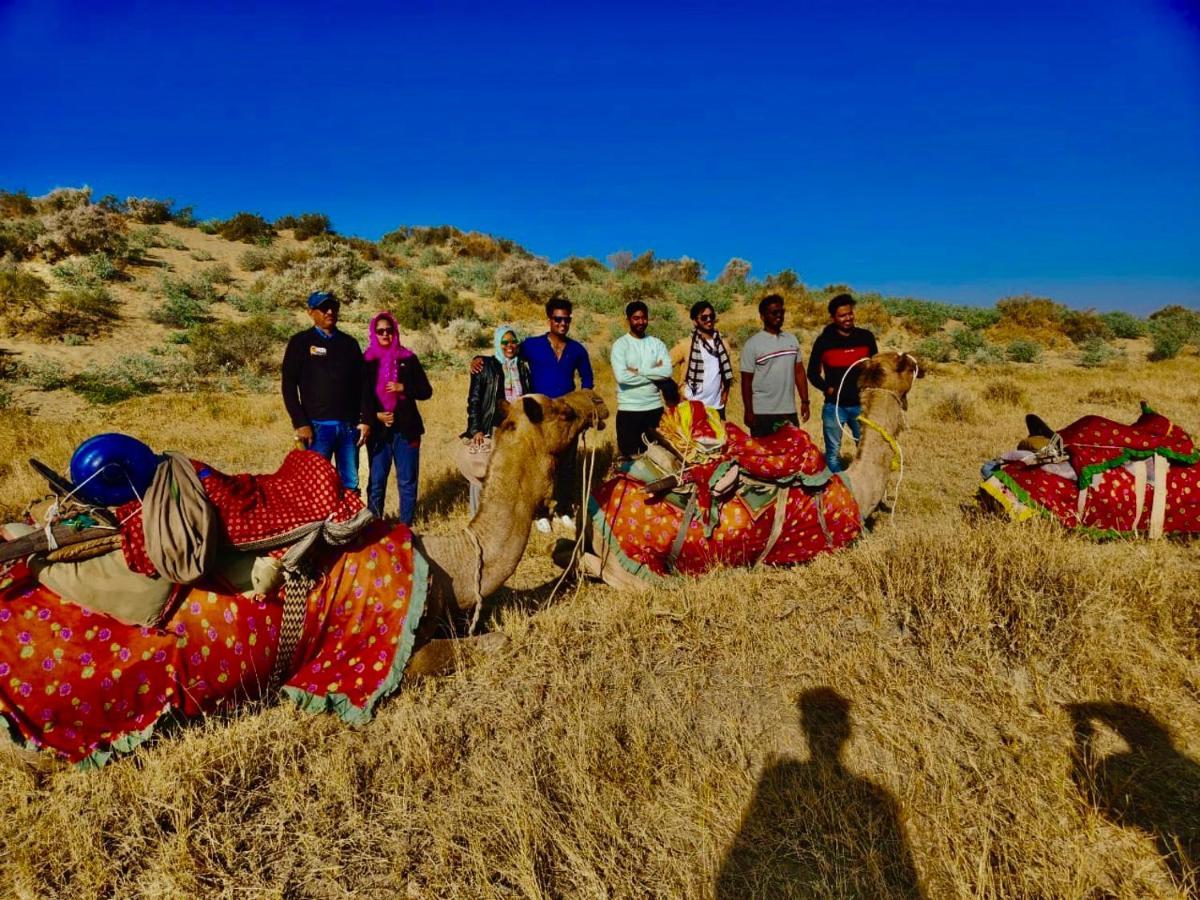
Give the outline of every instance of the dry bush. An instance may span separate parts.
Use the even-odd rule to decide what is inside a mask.
[[[291,229],[296,240],[303,241],[319,236],[333,233],[331,221],[327,215],[319,213],[303,213],[298,216],[292,215],[284,216],[274,222],[274,229]]]
[[[108,333],[121,318],[119,303],[106,288],[99,286],[88,286],[68,289],[55,294],[46,308],[27,322],[26,332],[38,340],[51,340],[64,339],[70,336],[87,339]]]
[[[128,197],[125,201],[124,206],[126,213],[133,221],[145,224],[163,224],[171,221],[173,217],[172,210],[174,203],[173,199],[160,200],[151,198]]]
[[[514,302],[527,301],[541,304],[553,297],[567,294],[577,283],[573,274],[567,269],[549,265],[544,259],[532,258],[510,257],[502,263],[495,276],[497,298],[503,301]]]
[[[63,209],[50,215],[45,222],[46,231],[37,238],[36,245],[45,259],[52,262],[73,255],[86,255],[98,252],[114,257],[123,256],[127,245],[125,220],[122,216],[97,206],[80,205]]]
[[[36,214],[37,209],[33,201],[24,190],[12,192],[0,189],[0,219],[9,219],[29,217]]]
[[[260,215],[247,212],[239,212],[230,218],[216,224],[216,232],[222,237],[230,241],[237,241],[254,244],[269,245],[277,234],[270,224]]]
[[[968,395],[958,391],[951,391],[931,406],[929,410],[930,417],[936,421],[944,423],[963,423],[968,424],[976,422],[978,418],[976,404],[973,398]]]
[[[199,374],[235,373],[246,370],[260,376],[279,369],[282,345],[290,334],[288,328],[268,317],[259,315],[245,320],[203,325],[192,328],[189,333],[188,347],[194,367]]]
[[[450,241],[450,246],[453,253],[458,256],[474,258],[479,260],[497,262],[502,260],[508,255],[500,242],[490,235],[478,232],[472,231],[457,235]]]
[[[90,187],[81,188],[57,188],[45,195],[33,199],[33,204],[37,212],[41,214],[57,213],[66,210],[71,210],[89,206],[91,202],[92,191]]]
[[[872,331],[877,334],[884,334],[890,329],[892,322],[892,317],[883,304],[875,300],[869,300],[857,304],[855,310],[856,325]]]
[[[1019,384],[1009,379],[1003,379],[988,382],[983,388],[982,396],[985,401],[997,404],[1013,406],[1022,406],[1028,404],[1028,396],[1026,392]]]
[[[726,264],[717,279],[717,284],[740,283],[745,282],[749,275],[752,267],[750,263],[743,259],[734,257],[730,259]]]
[[[1128,387],[1120,385],[1114,385],[1096,388],[1092,388],[1083,395],[1082,402],[1090,404],[1096,403],[1133,409],[1137,409],[1140,398],[1137,392]]]
[[[324,255],[309,254],[307,259],[291,254],[278,254],[293,260],[288,267],[276,275],[258,279],[254,289],[268,298],[278,307],[294,307],[314,291],[330,291],[343,302],[352,303],[358,299],[357,282],[372,270],[352,249],[334,244],[332,251]],[[319,246],[323,238],[315,238],[309,246]]]
[[[45,281],[36,275],[16,267],[0,267],[0,325],[7,334],[20,333],[30,320],[40,315],[45,308],[49,287]]]

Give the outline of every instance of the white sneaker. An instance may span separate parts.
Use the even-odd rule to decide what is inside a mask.
[[[573,532],[575,528],[575,521],[574,517],[566,515],[556,517],[555,522],[562,527]]]
[[[551,530],[551,524],[548,518],[543,517],[535,520],[534,524],[538,531],[544,534],[550,534]]]

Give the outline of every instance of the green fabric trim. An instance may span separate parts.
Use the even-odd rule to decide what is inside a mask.
[[[74,767],[79,770],[84,771],[99,769],[118,753],[129,753],[150,739],[159,723],[175,721],[177,717],[173,709],[165,709],[154,721],[140,731],[132,731],[122,735],[105,747],[96,749],[88,756],[76,763]]]
[[[1129,448],[1113,459],[1087,466],[1081,471],[1078,482],[1080,489],[1090,484],[1094,476],[1132,461],[1142,460],[1157,456],[1162,456],[1173,462],[1177,462],[1186,465],[1193,465],[1200,462],[1200,449],[1189,455],[1163,448],[1157,449],[1139,449]]]
[[[411,656],[417,628],[425,611],[428,587],[428,563],[414,546],[413,555],[412,593],[402,632],[388,676],[362,707],[355,706],[345,694],[337,693],[318,695],[290,685],[285,685],[280,693],[303,711],[310,713],[333,712],[350,725],[362,725],[371,721],[377,703],[395,691],[402,682],[404,670]]]
[[[612,532],[594,496],[589,496],[588,505],[588,513],[599,536],[622,567],[633,575],[655,585],[665,585],[677,580],[679,576],[672,577],[660,575],[645,565],[634,561],[624,554]]]

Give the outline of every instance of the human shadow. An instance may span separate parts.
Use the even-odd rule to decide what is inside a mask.
[[[1121,826],[1132,827],[1152,837],[1180,889],[1192,897],[1200,897],[1200,763],[1177,750],[1166,727],[1151,714],[1135,706],[1117,702],[1090,702],[1067,705],[1073,724],[1072,770],[1075,783],[1086,798],[1104,817]],[[1128,751],[1102,755],[1096,746],[1098,722],[1114,730],[1128,744]]]
[[[840,759],[851,732],[850,702],[829,687],[805,691],[797,702],[811,757],[805,763],[787,757],[773,762],[761,776],[737,834],[717,876],[715,896],[721,900],[754,897],[922,897],[922,889],[899,818],[897,803],[888,790],[848,771]]]

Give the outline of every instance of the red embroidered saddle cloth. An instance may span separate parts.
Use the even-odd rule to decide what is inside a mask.
[[[319,454],[306,450],[294,450],[288,453],[278,471],[272,474],[224,474],[202,462],[192,461],[209,500],[216,509],[221,523],[221,537],[227,543],[238,547],[285,536],[303,526],[328,519],[338,523],[348,520],[364,508],[358,493],[343,489],[334,466]],[[133,571],[153,576],[156,570],[146,553],[140,501],[134,500],[118,509],[118,517],[122,521],[123,549],[127,563]]]

